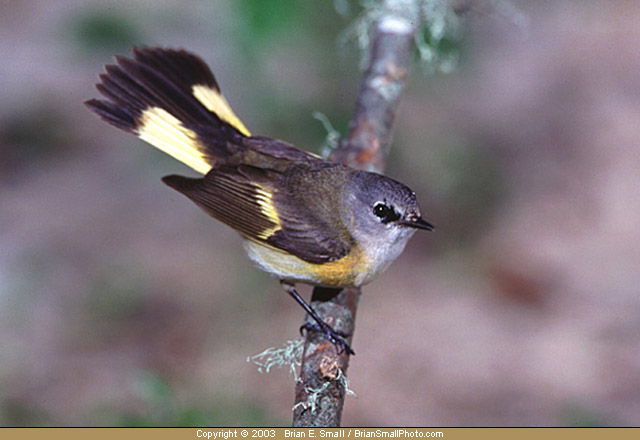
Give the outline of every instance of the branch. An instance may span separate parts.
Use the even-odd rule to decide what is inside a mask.
[[[414,47],[414,35],[420,24],[420,12],[421,2],[417,0],[386,0],[378,11],[379,15],[371,31],[372,46],[369,66],[362,81],[353,118],[348,135],[330,157],[332,161],[342,162],[355,168],[381,172],[384,168],[391,143],[394,118],[405,86]],[[321,335],[309,332],[306,339],[301,368],[300,380],[296,386],[296,400],[293,423],[293,427],[309,427],[313,426],[336,427],[340,424],[346,389],[344,378],[350,357],[346,351],[338,355],[335,347]],[[316,287],[312,296],[312,306],[323,319],[336,330],[353,335],[360,289],[350,288],[340,290]]]

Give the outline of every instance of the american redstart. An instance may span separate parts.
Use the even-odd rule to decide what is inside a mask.
[[[206,62],[188,51],[159,48],[133,49],[133,59],[116,57],[116,65],[107,65],[96,88],[107,99],[86,101],[86,105],[108,123],[135,135],[204,175],[202,179],[171,175],[163,178],[164,183],[187,196],[207,213],[240,233],[249,256],[261,269],[279,278],[289,294],[314,318],[318,325],[304,328],[321,331],[342,350],[354,353],[343,338],[347,336],[326,324],[300,296],[294,288],[296,282],[336,288],[361,286],[371,281],[401,253],[409,239],[417,229],[432,230],[433,226],[422,218],[414,192],[404,185],[383,175],[358,170],[322,159],[285,142],[251,134],[230,108]]]

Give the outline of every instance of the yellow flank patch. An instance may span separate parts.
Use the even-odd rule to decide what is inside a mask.
[[[368,274],[367,267],[363,252],[358,247],[354,247],[346,256],[341,259],[321,264],[309,264],[309,268],[321,284],[340,287],[351,286],[359,286],[363,284],[364,280]]]
[[[281,279],[297,282],[304,282],[315,285],[322,285],[336,287],[361,286],[370,276],[369,267],[366,263],[363,252],[357,247],[351,250],[349,254],[341,259],[321,264],[307,262],[285,251],[248,238],[245,242],[245,247],[251,260],[263,270]]]
[[[258,187],[256,190],[256,200],[260,206],[262,213],[271,221],[276,225],[269,229],[267,229],[261,232],[258,237],[262,239],[266,239],[272,235],[282,227],[276,210],[273,204],[272,197],[272,193],[262,188]]]
[[[251,136],[249,131],[235,114],[222,94],[206,85],[197,85],[192,86],[192,93],[207,109],[215,114],[223,121],[229,124],[246,136]]]
[[[204,147],[200,145],[196,133],[182,125],[179,119],[175,117],[163,109],[158,107],[152,107],[142,111],[142,116],[139,122],[138,133],[138,137],[197,171],[205,175],[212,167],[206,160],[202,153]]]

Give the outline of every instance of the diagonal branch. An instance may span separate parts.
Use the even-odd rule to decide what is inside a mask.
[[[345,163],[355,168],[381,172],[384,168],[391,143],[395,114],[405,87],[414,47],[414,35],[420,25],[420,0],[385,0],[379,11],[378,18],[371,31],[372,42],[369,66],[363,78],[356,105],[355,113],[347,136],[331,156],[332,160]],[[293,426],[300,427],[320,426],[333,427],[340,425],[347,384],[342,379],[348,367],[349,355],[345,352],[338,354],[333,344],[317,333],[309,333],[306,337],[300,379],[296,386]],[[360,290],[353,288],[339,290],[316,287],[313,292],[312,306],[323,319],[336,330],[353,335],[355,328],[355,318]]]

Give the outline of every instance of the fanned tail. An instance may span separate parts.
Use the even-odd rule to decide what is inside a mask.
[[[241,138],[251,135],[233,111],[221,93],[215,77],[201,58],[184,50],[157,48],[133,49],[133,59],[116,57],[116,65],[107,65],[96,87],[105,99],[91,99],[84,103],[109,124],[133,134],[201,173],[206,174],[219,158],[233,153],[232,148],[241,148]]]

